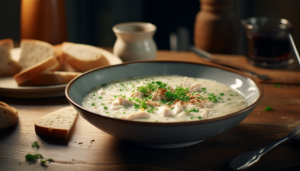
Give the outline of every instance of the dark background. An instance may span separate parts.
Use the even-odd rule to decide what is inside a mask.
[[[158,49],[170,49],[169,37],[171,33],[175,33],[178,28],[184,28],[188,30],[190,44],[193,44],[193,33],[195,18],[196,14],[200,11],[200,4],[199,0],[65,0],[68,31],[68,41],[73,42],[105,47],[113,47],[116,38],[111,28],[117,23],[139,21],[154,23],[157,27],[157,31],[154,36]],[[233,0],[233,10],[238,19],[242,19],[255,16],[262,16],[276,18],[283,18],[287,19],[293,23],[294,27],[293,35],[297,45],[299,48],[300,34],[299,30],[300,24],[298,17],[300,1],[298,0]],[[8,1],[0,1],[0,39],[7,38],[12,38],[16,41],[20,41],[20,8],[21,0],[10,0]],[[245,40],[241,24],[237,33],[239,38],[235,54],[245,54]]]

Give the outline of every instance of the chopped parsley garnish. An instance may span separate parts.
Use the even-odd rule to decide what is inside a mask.
[[[137,90],[145,94],[149,93],[148,92],[148,88],[144,86],[141,86],[137,88]]]
[[[214,95],[214,93],[209,93],[209,97],[208,95],[209,102],[210,101],[214,103],[217,103],[219,98],[220,99],[222,99],[218,96]]]
[[[141,100],[138,98],[134,98],[135,101],[141,103]]]
[[[167,89],[167,84],[160,81],[156,81],[156,85],[157,84],[159,89]]]
[[[106,110],[109,108],[105,106],[103,108]]]
[[[274,87],[280,88],[281,86],[281,84],[274,84]]]
[[[140,107],[140,105],[136,103],[134,103],[134,107],[135,109],[139,109]]]
[[[95,96],[95,93],[93,93],[93,96]]]
[[[148,94],[156,90],[157,89],[167,89],[167,83],[164,83],[160,81],[155,81],[157,82],[151,81],[153,82],[149,81],[145,86],[141,86],[137,88],[137,90],[145,94]]]
[[[223,96],[224,94],[225,93],[220,93],[220,96]]]
[[[123,112],[123,114],[126,114],[126,112]]]
[[[141,108],[142,108],[146,109],[147,107],[147,106],[145,102],[146,101],[142,101],[141,106],[140,104]]]
[[[271,111],[272,110],[272,106],[268,106],[264,108],[264,111]]]
[[[103,97],[99,96],[99,99],[103,99]]]
[[[35,160],[40,160],[41,165],[45,165],[48,160],[50,162],[48,163],[53,162],[55,161],[51,158],[44,160],[42,160],[43,156],[37,152],[39,147],[40,147],[38,143],[39,142],[34,142],[32,145],[32,146],[34,149],[35,150],[35,154],[27,154],[25,157],[26,161],[33,162],[37,161]]]
[[[166,97],[168,101],[173,101],[177,99],[182,101],[187,102],[189,101],[190,97],[185,94],[188,93],[189,87],[188,88],[176,87],[174,91],[173,92],[169,91],[165,92],[165,94],[164,94]]]
[[[93,102],[92,101],[91,106],[95,106],[95,103]]]
[[[199,97],[197,98],[201,100],[206,100],[201,96]]]
[[[190,119],[193,119],[193,117],[190,117]]]
[[[106,112],[107,115],[109,112]]]
[[[124,86],[124,84],[119,84],[122,86]]]
[[[199,110],[194,108],[190,110],[188,111],[190,112],[199,112]]]
[[[147,112],[150,113],[154,113],[154,110],[156,110],[152,107],[148,109]]]
[[[203,118],[199,116],[198,119],[202,119]]]
[[[229,97],[228,100],[231,100]]]
[[[107,83],[105,83],[100,86],[104,87],[107,86]]]
[[[203,87],[201,88],[204,93],[206,93],[206,87]]]
[[[229,94],[231,96],[235,96],[233,94]]]
[[[106,105],[103,103],[101,103],[101,105]]]

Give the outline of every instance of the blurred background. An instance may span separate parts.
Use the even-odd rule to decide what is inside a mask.
[[[186,36],[185,40],[188,44],[193,45],[195,17],[200,10],[200,4],[199,0],[187,0],[185,1],[173,0],[86,0],[64,0],[66,13],[68,41],[78,43],[88,44],[96,46],[107,47],[113,47],[116,38],[111,28],[116,24],[124,22],[129,22],[140,21],[154,23],[157,27],[157,31],[153,37],[159,50],[170,50],[170,36],[183,31]],[[300,21],[297,16],[300,4],[300,0],[242,0],[233,0],[232,9],[237,19],[238,29],[236,33],[237,39],[236,47],[232,54],[246,54],[246,44],[243,29],[239,20],[251,17],[261,17],[284,18],[290,21],[294,26],[293,35],[297,46],[300,47],[300,32],[298,31],[300,27]],[[20,12],[21,0],[10,0],[8,1],[0,1],[0,39],[7,38],[12,38],[16,41],[20,41]]]

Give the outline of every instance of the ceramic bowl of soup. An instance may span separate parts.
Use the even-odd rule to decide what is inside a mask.
[[[137,62],[131,62],[94,69],[84,73],[73,80],[67,85],[65,93],[69,102],[78,112],[81,116],[93,125],[103,131],[111,135],[143,146],[157,148],[172,148],[183,147],[195,144],[222,133],[228,130],[238,124],[250,114],[257,105],[263,96],[263,90],[258,82],[235,70],[220,66],[187,62],[167,61],[141,61]]]

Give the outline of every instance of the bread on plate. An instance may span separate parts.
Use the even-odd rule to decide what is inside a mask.
[[[17,123],[18,115],[18,111],[14,108],[5,103],[0,101],[0,129],[1,129],[15,125]]]
[[[60,45],[55,45],[54,48],[56,52],[57,56],[57,60],[59,61],[60,65],[58,69],[56,70],[59,71],[75,72],[82,72],[76,69],[68,63],[67,59],[64,59],[67,57],[62,55],[63,54],[62,51],[62,44],[58,44]]]
[[[21,48],[22,50],[19,61],[19,65],[21,65],[22,69],[20,73],[14,75],[14,79],[15,79],[18,85],[22,85],[24,83],[41,74],[46,72],[51,71],[58,69],[59,65],[59,63],[56,58],[56,54],[52,45],[46,42],[35,40],[23,39],[21,42]]]
[[[71,106],[63,108],[46,115],[34,121],[36,135],[37,134],[43,136],[57,138],[67,139],[68,135],[74,124],[78,116],[78,114],[75,109]]]
[[[82,72],[83,72],[99,67],[110,65],[109,61],[108,61],[99,48],[93,46],[82,44],[77,44],[68,42],[64,42],[62,45],[62,54],[64,59],[72,66],[76,69]]]
[[[49,72],[43,73],[33,78],[27,82],[22,85],[27,86],[39,86],[50,85],[67,84],[73,79],[83,73],[79,72],[73,72],[59,71],[55,71],[53,72]]]
[[[17,73],[20,72],[21,68],[17,62],[12,59],[11,54],[11,50],[12,50],[14,46],[13,41],[12,39],[3,39],[1,40],[0,41],[0,76],[12,76]]]

